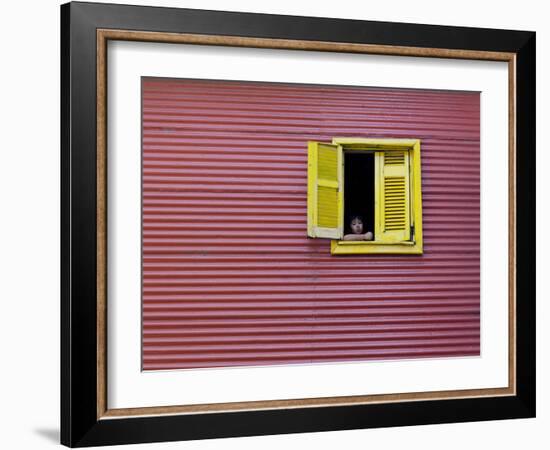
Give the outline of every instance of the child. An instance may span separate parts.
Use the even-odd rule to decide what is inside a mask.
[[[370,232],[363,233],[363,218],[358,215],[352,215],[350,219],[350,226],[352,233],[344,235],[344,240],[352,241],[369,240],[373,240],[373,233],[369,231]]]

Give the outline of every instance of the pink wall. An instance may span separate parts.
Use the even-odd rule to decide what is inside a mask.
[[[192,80],[143,79],[143,369],[163,369],[318,362],[353,360],[480,355],[480,298],[479,93]],[[330,141],[334,136],[421,138],[424,251],[423,256],[330,256],[330,241],[306,238],[307,140]]]

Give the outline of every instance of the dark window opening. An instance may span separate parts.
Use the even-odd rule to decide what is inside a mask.
[[[344,152],[344,234],[351,234],[350,222],[352,215],[360,215],[363,219],[363,233],[370,231],[374,234],[374,158],[374,154],[362,151],[358,152]]]

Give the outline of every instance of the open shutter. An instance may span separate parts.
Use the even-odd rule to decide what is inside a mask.
[[[341,146],[328,143],[314,142],[308,142],[308,236],[318,238],[342,239],[343,235],[343,189],[342,150]]]
[[[376,195],[377,202],[376,209],[377,217],[375,229],[375,240],[390,243],[395,242],[409,241],[411,234],[410,194],[409,171],[409,153],[405,151],[387,151],[376,153]]]

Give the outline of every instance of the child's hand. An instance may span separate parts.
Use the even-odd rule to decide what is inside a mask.
[[[373,240],[373,234],[372,232],[368,232],[364,234],[364,239],[367,240]]]

